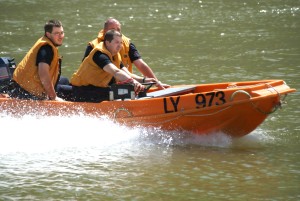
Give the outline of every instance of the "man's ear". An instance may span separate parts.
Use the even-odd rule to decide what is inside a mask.
[[[46,37],[50,38],[50,34],[52,33],[49,32],[45,32]]]

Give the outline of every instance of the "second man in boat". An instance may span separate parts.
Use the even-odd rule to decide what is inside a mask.
[[[88,56],[84,59],[79,68],[73,75],[70,81],[73,86],[73,90],[75,101],[86,102],[100,102],[105,100],[109,100],[110,85],[114,83],[130,83],[134,85],[134,89],[136,94],[137,94],[145,88],[141,83],[145,81],[143,77],[130,73],[126,67],[122,63],[121,59],[120,52],[122,45],[122,34],[115,30],[110,30],[105,33],[104,40],[95,46]],[[154,82],[157,81],[153,78],[147,78],[146,82]]]

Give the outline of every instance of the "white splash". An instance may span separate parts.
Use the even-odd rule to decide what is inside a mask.
[[[104,117],[99,118],[82,115],[49,117],[45,116],[26,115],[20,118],[16,118],[3,113],[0,113],[0,123],[1,127],[0,134],[0,154],[14,152],[45,152],[54,150],[74,148],[79,149],[89,148],[106,149],[107,147],[117,149],[122,145],[127,144],[129,149],[132,147],[148,145],[162,145],[167,147],[174,146],[182,146],[197,145],[207,147],[211,147],[230,148],[236,146],[255,146],[266,140],[266,135],[262,132],[258,132],[237,140],[234,140],[226,135],[221,133],[215,133],[207,135],[197,135],[186,132],[175,131],[171,132],[167,132],[157,128],[129,128],[118,124]]]

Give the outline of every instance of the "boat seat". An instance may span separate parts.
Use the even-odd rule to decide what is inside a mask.
[[[197,87],[193,86],[187,86],[183,87],[169,88],[162,90],[155,91],[153,92],[147,93],[147,97],[158,97],[171,96],[180,94],[188,92],[193,90]]]

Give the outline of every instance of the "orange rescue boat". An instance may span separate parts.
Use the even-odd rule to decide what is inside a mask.
[[[230,82],[224,83],[173,86],[167,89],[161,90],[154,88],[150,88],[145,97],[120,100],[105,101],[97,103],[42,101],[11,99],[4,94],[0,95],[0,112],[12,115],[21,116],[26,114],[47,115],[55,116],[60,115],[75,115],[80,114],[96,116],[107,116],[119,123],[131,127],[139,126],[146,127],[156,127],[166,130],[182,130],[191,132],[197,134],[207,134],[215,132],[222,132],[233,137],[240,137],[248,134],[259,126],[268,116],[279,108],[287,94],[297,91],[288,86],[283,80],[260,80],[258,81]]]

